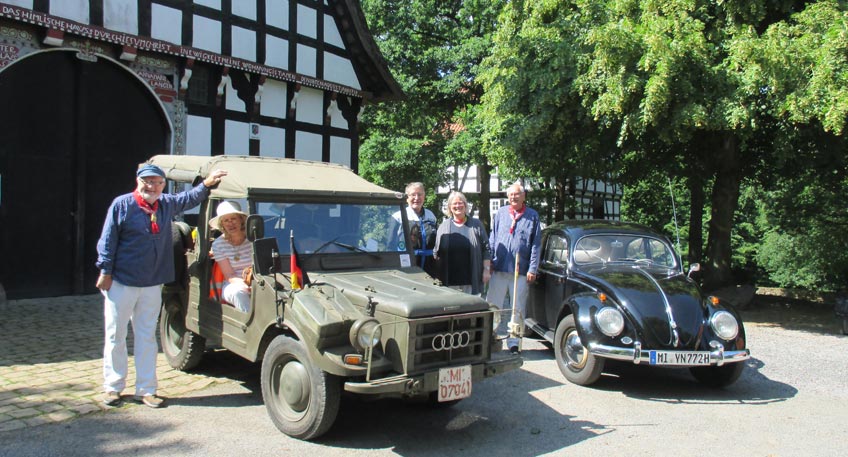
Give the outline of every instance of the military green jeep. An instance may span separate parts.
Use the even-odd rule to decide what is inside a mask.
[[[285,434],[302,439],[316,438],[328,430],[336,418],[342,392],[377,397],[419,398],[434,404],[450,405],[470,395],[477,381],[521,367],[522,359],[503,350],[493,331],[501,319],[498,311],[481,298],[446,288],[415,265],[402,194],[372,184],[341,165],[298,160],[236,156],[155,156],[149,162],[161,167],[172,182],[192,184],[216,169],[228,170],[228,175],[200,208],[195,227],[176,223],[177,281],[164,287],[159,331],[164,354],[172,367],[187,371],[198,365],[206,347],[222,347],[250,361],[261,361],[261,385],[264,402],[274,424]],[[245,228],[254,250],[250,311],[245,313],[218,298],[213,285],[210,245],[218,234],[207,224],[222,200],[237,200],[249,215]],[[310,281],[300,289],[291,286],[292,246],[295,250],[296,264]]]

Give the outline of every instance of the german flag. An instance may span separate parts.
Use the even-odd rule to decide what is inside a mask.
[[[293,231],[290,234],[290,263],[291,285],[292,289],[295,290],[302,289],[305,285],[310,283],[307,273],[299,266],[298,259],[298,254],[295,245]]]

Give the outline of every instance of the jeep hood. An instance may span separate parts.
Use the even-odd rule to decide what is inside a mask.
[[[375,303],[378,311],[406,318],[419,318],[440,315],[482,311],[489,310],[489,304],[480,297],[467,294],[437,284],[436,281],[418,268],[399,270],[360,271],[348,273],[329,273],[309,272],[313,282],[325,282],[338,288],[355,303],[366,303],[369,296]]]

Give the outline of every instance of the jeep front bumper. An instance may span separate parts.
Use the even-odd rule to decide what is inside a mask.
[[[349,381],[344,383],[344,390],[352,393],[368,395],[415,396],[437,391],[439,384],[439,371],[436,370],[413,376],[403,375],[374,379],[369,382],[359,382]],[[519,356],[504,353],[495,355],[490,361],[471,365],[472,375],[472,381],[475,383],[486,378],[496,376],[521,367],[524,360]]]

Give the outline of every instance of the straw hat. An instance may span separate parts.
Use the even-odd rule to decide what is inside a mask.
[[[209,220],[209,225],[214,228],[221,229],[219,222],[222,217],[226,215],[233,214],[239,214],[247,218],[247,214],[241,211],[240,205],[236,202],[230,201],[223,201],[217,206],[216,211],[216,216]]]

